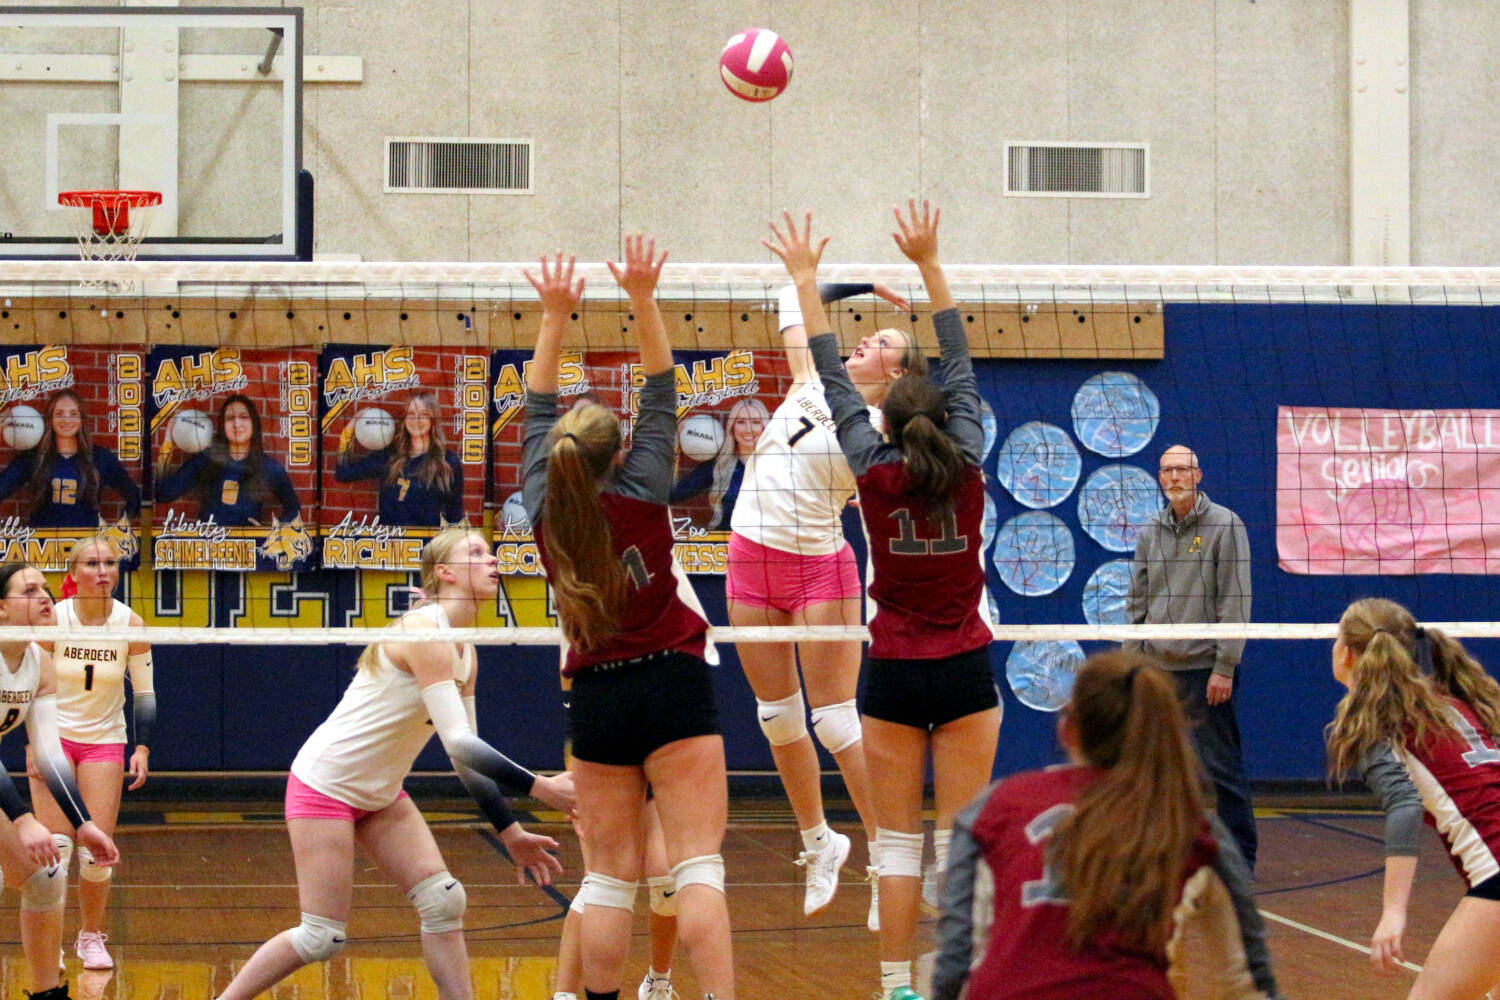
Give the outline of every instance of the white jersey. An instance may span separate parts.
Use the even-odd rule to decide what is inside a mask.
[[[382,646],[375,647],[373,666],[359,670],[332,714],[307,740],[292,763],[291,772],[307,786],[357,809],[376,811],[395,802],[404,779],[434,731],[415,676],[392,665]],[[474,669],[473,648],[468,646],[460,659],[455,646],[455,684],[461,688]],[[415,623],[421,627],[449,628],[449,620],[440,607],[429,606],[410,613],[434,620],[435,624]]]
[[[731,518],[731,531],[761,545],[806,556],[828,555],[839,551],[845,543],[840,523],[841,511],[856,491],[856,481],[837,440],[835,425],[820,382],[816,380],[800,385],[776,408],[747,461],[742,484]]]
[[[40,682],[40,650],[36,643],[28,643],[20,665],[12,671],[7,664],[0,662],[0,737],[28,721],[29,711]]]
[[[129,641],[104,638],[104,630],[129,627],[133,613],[128,605],[115,601],[97,639],[57,641],[54,645],[53,657],[58,679],[58,716],[60,737],[77,742],[91,744],[125,743],[127,738],[124,683],[127,670]],[[72,627],[80,626],[74,598],[59,601],[54,610],[56,625]]]

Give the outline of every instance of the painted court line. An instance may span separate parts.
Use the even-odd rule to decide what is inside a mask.
[[[1371,949],[1365,946],[1260,908],[1259,913],[1265,918],[1311,935],[1340,945],[1367,955],[1371,955]],[[1422,966],[1405,961],[1397,961],[1399,966],[1415,972],[1422,972]]]

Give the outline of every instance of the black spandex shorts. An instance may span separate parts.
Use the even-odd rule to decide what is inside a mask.
[[[630,660],[588,667],[574,675],[568,721],[573,757],[593,763],[623,766],[640,766],[652,752],[671,743],[688,738],[721,733],[712,687],[710,667],[699,657],[675,651],[665,651]]]
[[[990,662],[989,649],[987,645],[971,651],[939,659],[868,659],[865,693],[861,710],[864,715],[890,722],[930,731],[964,716],[996,707],[1000,701]]]
[[[1470,888],[1466,894],[1471,897],[1494,901],[1500,901],[1500,875],[1495,875]]]

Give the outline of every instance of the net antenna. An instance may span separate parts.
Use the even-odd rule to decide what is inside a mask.
[[[157,191],[101,189],[58,192],[59,205],[81,210],[74,214],[75,231],[83,261],[126,262],[135,260],[141,243],[148,234],[151,210],[162,204],[163,194]],[[85,279],[79,282],[82,288],[132,292],[135,284],[132,279]]]

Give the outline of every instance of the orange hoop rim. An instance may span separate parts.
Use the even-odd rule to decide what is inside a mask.
[[[58,204],[69,207],[92,207],[100,204],[116,207],[122,204],[133,208],[158,206],[162,203],[163,195],[159,191],[103,189],[60,191],[58,197]]]

